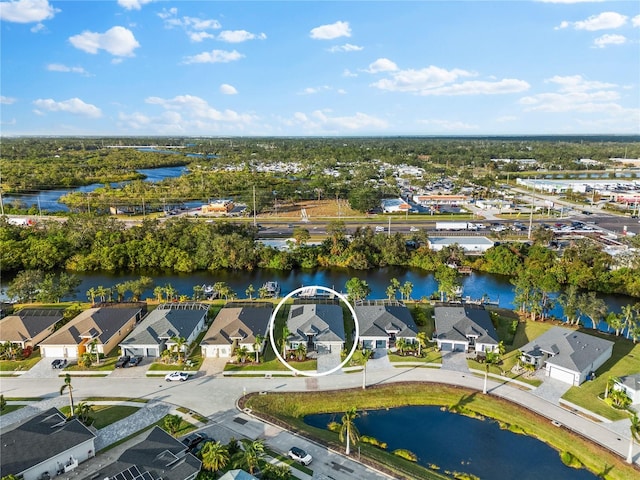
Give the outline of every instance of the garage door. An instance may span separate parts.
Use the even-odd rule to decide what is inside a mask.
[[[455,343],[454,346],[454,351],[460,352],[464,352],[466,347],[465,344],[461,344]]]
[[[549,376],[556,379],[560,380],[571,385],[575,384],[574,383],[574,374],[570,372],[567,372],[551,366],[551,368],[549,372]]]
[[[49,347],[41,346],[41,353],[42,357],[51,358],[63,358],[64,356],[64,348],[62,347]]]
[[[453,349],[453,345],[452,343],[444,342],[442,343],[441,344],[441,350],[444,351],[452,351]]]
[[[78,350],[77,346],[74,346],[70,347],[65,347],[66,358],[77,358]]]
[[[384,340],[376,340],[376,348],[386,348],[386,341]]]

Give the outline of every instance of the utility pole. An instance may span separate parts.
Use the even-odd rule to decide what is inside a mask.
[[[531,198],[530,216],[529,221],[528,236],[528,240],[531,240],[532,232],[533,213],[534,209],[534,197],[532,193]]]
[[[392,236],[391,235],[391,217],[389,217],[388,220],[388,237]]]

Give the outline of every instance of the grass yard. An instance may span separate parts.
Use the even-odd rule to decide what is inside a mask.
[[[92,365],[88,367],[86,366],[81,366],[76,363],[70,365],[65,368],[64,371],[87,371],[92,372],[103,371],[107,372],[115,369],[115,364],[119,357],[119,349],[115,348],[107,357],[101,357],[99,363],[100,364],[95,363],[95,356],[94,356]]]
[[[0,416],[5,415],[12,412],[20,409],[21,408],[25,407],[27,405],[7,405],[3,408],[5,409],[0,410]]]
[[[389,353],[388,355],[389,359],[392,363],[397,362],[418,362],[429,363],[442,364],[442,354],[431,346],[422,351],[423,356],[419,357],[413,356],[406,356]]]
[[[626,412],[608,406],[599,396],[604,394],[609,377],[619,377],[640,372],[640,344],[635,344],[631,341],[621,337],[598,335],[610,340],[616,340],[611,358],[596,371],[596,380],[588,381],[577,387],[570,388],[562,398],[611,420],[619,420],[629,417]],[[593,331],[589,330],[585,332],[593,335]]]
[[[91,415],[93,416],[94,420],[93,426],[97,429],[101,429],[109,425],[125,418],[137,412],[139,409],[138,407],[118,405],[94,405],[92,408],[93,411]],[[60,408],[63,414],[69,415],[70,408],[68,405]]]
[[[41,360],[40,352],[38,348],[32,352],[28,359],[20,360],[0,360],[0,372],[6,372],[25,371],[30,369],[37,363]]]
[[[627,464],[619,457],[566,429],[559,429],[533,412],[505,400],[482,394],[476,391],[445,385],[413,383],[407,383],[348,390],[292,393],[270,393],[266,395],[250,395],[243,407],[249,407],[255,413],[296,432],[300,432],[341,451],[345,447],[339,442],[337,434],[326,430],[309,427],[303,421],[304,416],[310,414],[340,412],[357,405],[359,409],[379,409],[410,405],[441,405],[459,413],[492,418],[502,423],[505,428],[540,439],[560,452],[569,452],[591,471],[598,475],[605,475],[608,480],[625,480],[638,477],[638,470]],[[424,479],[450,478],[395,457],[387,452],[362,444],[361,448],[362,456],[384,468],[389,468],[400,474]]]

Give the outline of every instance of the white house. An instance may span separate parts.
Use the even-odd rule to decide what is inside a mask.
[[[595,371],[611,357],[613,348],[614,342],[600,338],[568,328],[560,327],[553,327],[521,348],[522,355],[521,360],[540,368],[544,368],[546,376],[557,379],[575,386],[579,385],[585,381],[590,373]]]
[[[439,251],[447,247],[453,246],[455,244],[459,245],[466,253],[471,253],[482,254],[494,246],[495,242],[484,236],[473,236],[465,237],[448,236],[444,237],[429,237],[428,242],[429,248],[434,251]]]
[[[295,350],[300,344],[304,344],[308,351],[328,350],[330,352],[336,350],[341,351],[344,346],[345,336],[342,308],[338,305],[328,304],[293,304],[288,314],[287,327],[290,332],[287,341],[289,348]]]
[[[57,408],[53,407],[31,418],[12,429],[3,429],[0,445],[0,478],[13,475],[24,480],[39,480],[43,478],[52,478],[58,475],[72,476],[71,472],[81,463],[95,456],[94,434],[77,419],[69,420]]]
[[[619,378],[619,381],[616,381],[613,388],[623,390],[631,400],[633,404],[640,404],[640,373],[635,373],[637,374],[623,376]]]
[[[443,351],[478,352],[495,351],[498,347],[499,341],[498,336],[487,311],[482,306],[470,305],[462,306],[443,306],[435,307],[435,330],[433,334],[433,339],[437,344],[438,348]]]
[[[273,309],[273,305],[265,302],[256,302],[255,306],[227,307],[221,309],[200,344],[203,357],[219,357],[228,358],[234,355],[235,349],[245,347],[250,352],[255,352],[256,342],[257,337],[261,338],[259,350],[261,354],[266,343],[269,322]]]
[[[397,340],[402,338],[409,343],[415,343],[418,329],[408,308],[400,303],[394,302],[393,304],[383,303],[374,303],[366,305],[358,305],[354,307],[359,326],[359,337],[361,346],[366,349],[382,348],[386,349],[394,347]]]

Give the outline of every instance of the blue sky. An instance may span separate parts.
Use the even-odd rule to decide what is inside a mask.
[[[513,1],[352,1],[163,1],[149,0],[88,1],[2,0],[0,4],[1,60],[0,106],[2,135],[179,135],[242,136],[599,134],[640,134],[640,1],[617,2],[568,0]]]

